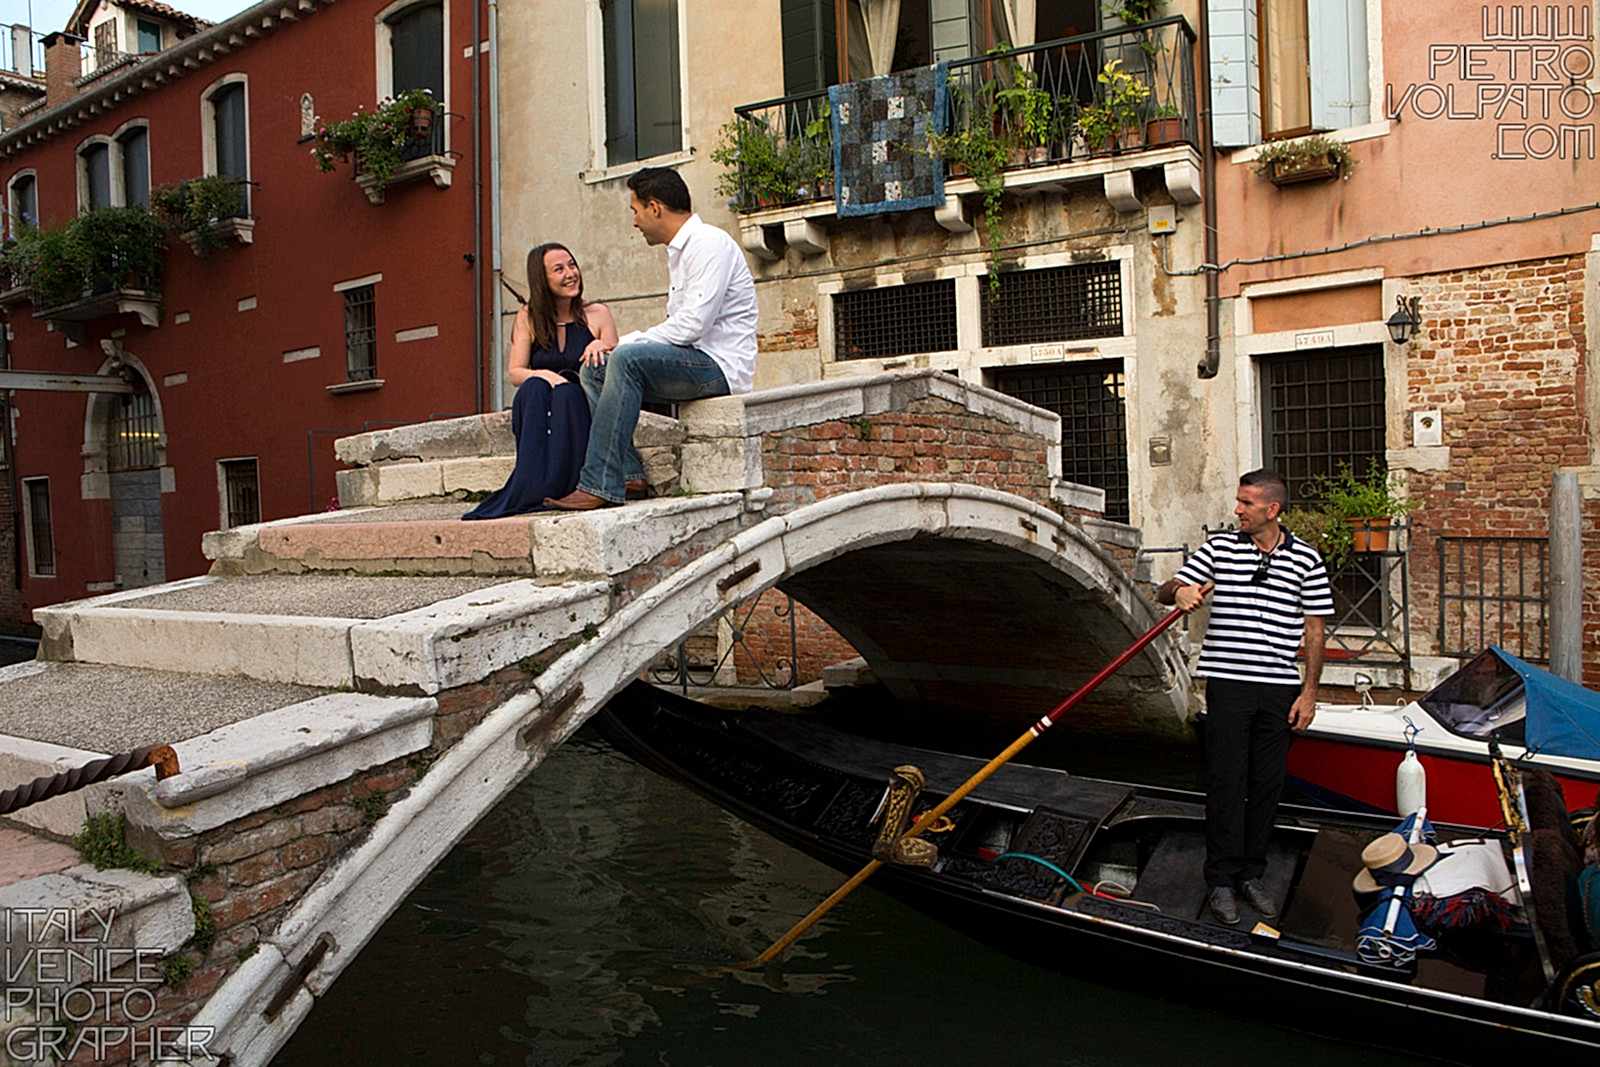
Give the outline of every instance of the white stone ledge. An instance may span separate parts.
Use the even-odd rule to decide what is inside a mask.
[[[115,780],[100,783],[33,804],[6,817],[14,822],[68,839],[80,832],[88,816],[114,808],[120,785]],[[0,782],[9,787],[29,783],[34,779],[78,767],[108,755],[15,736],[0,735]],[[48,665],[32,663],[18,666],[36,666],[42,669]]]
[[[226,530],[208,532],[202,536],[202,552],[205,558],[212,561],[243,558],[248,550],[258,545],[260,531],[278,526],[303,524],[345,518],[369,509],[365,508],[355,508],[334,512],[325,512],[241,526]],[[167,592],[201,580],[191,579],[186,581],[133,591],[135,595],[149,596],[156,592]],[[207,577],[208,581],[219,580]]]
[[[667,497],[630,504],[624,508],[601,509],[584,513],[542,517],[531,523],[534,565],[539,575],[570,574],[618,575],[654,557],[702,531],[737,518],[744,508],[744,496],[738,492],[724,492],[688,497]]]
[[[1084,531],[1099,542],[1133,550],[1137,550],[1142,545],[1142,531],[1138,528],[1127,524],[1101,518],[1085,517],[1080,521]]]
[[[1064,506],[1097,512],[1103,514],[1105,509],[1105,490],[1070,482],[1058,481],[1051,486],[1051,498]]]
[[[587,627],[600,624],[609,612],[609,583],[597,581],[551,586],[524,580],[501,584],[414,610],[354,626],[349,637],[357,684],[415,688],[429,694],[480,680]]]
[[[175,745],[183,773],[158,783],[152,770],[133,777],[124,805],[129,822],[169,839],[187,837],[267,809],[365,770],[419,751],[431,744],[436,700],[419,697],[386,697],[342,692],[314,698],[232,724]]]
[[[44,875],[0,887],[0,915],[19,916],[18,921],[0,924],[0,957],[12,962],[7,974],[8,984],[57,992],[85,982],[95,986],[100,981],[87,968],[104,960],[105,950],[138,948],[164,956],[176,950],[194,934],[193,907],[184,880],[178,876],[158,877],[122,869],[96,870],[92,865],[84,864],[56,873]],[[39,940],[30,942],[28,925],[20,920],[19,909],[32,909],[44,915],[74,914],[78,937],[93,944],[67,942],[61,923],[40,932]],[[94,949],[76,959],[72,953],[49,952],[34,956],[32,949]],[[60,967],[70,967],[70,976],[63,982]]]

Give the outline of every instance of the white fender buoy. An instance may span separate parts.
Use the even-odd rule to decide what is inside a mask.
[[[1408,748],[1396,771],[1396,785],[1397,811],[1402,818],[1426,807],[1426,772],[1419,760],[1414,748]]]

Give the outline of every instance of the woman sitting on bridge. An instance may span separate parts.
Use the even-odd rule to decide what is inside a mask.
[[[619,342],[611,312],[601,303],[584,303],[581,271],[570,251],[558,243],[547,243],[532,249],[527,260],[530,300],[517,314],[513,328],[507,377],[517,389],[512,408],[512,428],[516,443],[516,465],[507,484],[462,517],[468,520],[498,518],[542,509],[545,498],[565,496],[576,488],[588,445],[591,416],[583,390],[577,383],[582,357],[591,346],[607,351]]]

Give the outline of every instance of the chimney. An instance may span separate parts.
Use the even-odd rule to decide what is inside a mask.
[[[47,35],[42,40],[45,56],[46,107],[53,107],[78,95],[79,90],[75,83],[82,74],[82,60],[80,48],[83,39],[63,31],[58,31]]]

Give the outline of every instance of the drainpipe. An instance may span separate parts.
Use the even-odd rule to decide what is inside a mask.
[[[498,93],[498,0],[488,0],[490,56],[489,69],[489,113],[491,208],[491,273],[494,280],[492,343],[489,362],[494,369],[504,350],[503,333],[503,289],[499,282],[502,276],[501,209],[501,174],[499,132],[500,115]],[[497,411],[505,405],[503,373],[494,373],[492,384],[492,408]]]
[[[1201,135],[1203,144],[1202,193],[1204,204],[1204,245],[1203,262],[1209,264],[1218,262],[1216,186],[1216,154],[1212,123],[1213,113],[1209,42],[1209,0],[1200,0],[1198,11],[1201,78]],[[1200,379],[1211,379],[1217,375],[1220,364],[1220,279],[1217,271],[1208,269],[1205,273],[1206,293],[1206,349],[1196,371]]]
[[[474,410],[481,414],[484,410],[484,380],[485,368],[482,279],[482,177],[481,156],[482,22],[483,0],[473,0],[472,67],[472,97],[470,115],[472,145],[473,235],[472,270],[473,298],[473,348],[475,360]]]

